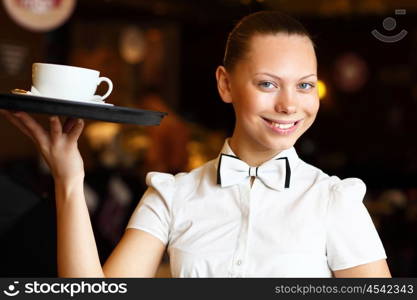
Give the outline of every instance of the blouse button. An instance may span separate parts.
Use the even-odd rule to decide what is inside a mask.
[[[240,259],[239,260],[238,259],[236,263],[239,267],[242,263],[242,260]]]

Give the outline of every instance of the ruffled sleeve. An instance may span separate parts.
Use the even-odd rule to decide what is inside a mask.
[[[330,190],[328,208],[326,220],[326,231],[327,229],[326,244],[327,258],[330,269],[334,271],[348,268],[386,258],[385,251],[375,227],[369,214],[362,201],[366,191],[366,186],[360,179],[352,178],[341,180],[337,178],[330,186]]]
[[[168,243],[170,230],[170,225],[172,217],[172,200],[175,189],[175,177],[171,174],[155,172],[151,172],[147,174],[146,181],[148,188],[132,215],[128,223],[127,228],[134,228],[142,230],[151,234],[161,240],[165,245]]]

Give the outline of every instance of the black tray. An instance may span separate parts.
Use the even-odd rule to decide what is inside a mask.
[[[162,119],[167,113],[162,112],[107,105],[100,105],[64,100],[27,95],[7,94],[0,94],[0,108],[9,110],[58,115],[111,122],[120,123],[125,123],[141,125],[159,125]]]

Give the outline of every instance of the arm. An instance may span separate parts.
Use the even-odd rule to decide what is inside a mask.
[[[334,271],[333,270],[334,277],[341,278],[364,278],[368,277],[379,278],[391,278],[391,276],[387,263],[385,259],[380,260],[369,263],[357,266],[350,268]]]
[[[127,230],[120,242],[103,267],[101,265],[83,190],[84,176],[84,168],[82,159],[78,149],[77,142],[83,128],[83,120],[69,119],[63,127],[58,117],[51,117],[50,132],[45,131],[35,120],[25,113],[19,112],[14,114],[1,110],[3,115],[33,141],[49,166],[54,177],[57,215],[57,246],[58,276],[63,277],[92,277],[153,276],[158,266],[165,248],[162,242],[148,233],[134,229]]]
[[[158,267],[165,249],[165,245],[157,238],[143,231],[136,229],[127,229],[120,241],[102,268],[101,266],[87,207],[85,201],[84,195],[81,188],[74,188],[72,193],[70,188],[68,194],[62,193],[57,189],[57,224],[58,246],[57,244],[58,273],[60,277],[153,277]],[[82,184],[76,186],[82,187]]]
[[[129,228],[125,232],[122,238],[112,253],[103,266],[104,273],[109,277],[154,277],[163,255],[165,249],[165,245],[159,239],[148,233],[139,229]]]

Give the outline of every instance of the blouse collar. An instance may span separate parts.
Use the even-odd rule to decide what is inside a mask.
[[[279,159],[280,158],[287,157],[288,160],[291,168],[293,169],[298,164],[299,158],[294,147],[292,147],[282,151],[273,157],[269,160],[267,161]],[[227,138],[225,141],[221,151],[220,152],[216,160],[217,162],[218,160],[221,154],[231,155],[237,157],[238,157],[233,151],[230,146],[229,144],[230,138]]]

